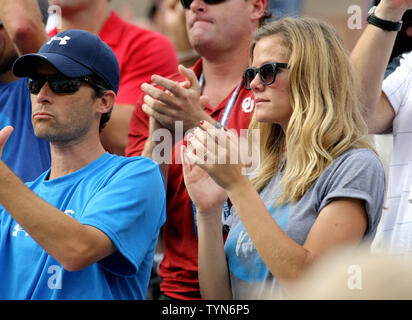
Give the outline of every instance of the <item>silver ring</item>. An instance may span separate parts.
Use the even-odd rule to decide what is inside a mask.
[[[215,126],[216,129],[222,129],[223,127],[223,126],[220,122],[216,121],[214,126]]]

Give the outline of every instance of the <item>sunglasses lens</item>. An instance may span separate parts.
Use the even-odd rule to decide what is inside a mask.
[[[190,6],[193,1],[194,0],[181,0],[182,5],[184,9],[190,9]],[[205,0],[203,1],[207,4],[218,4],[223,2],[226,0]]]
[[[59,75],[55,76],[28,78],[28,88],[31,94],[38,94],[46,82],[47,81],[51,90],[55,93],[73,93],[79,90],[82,83],[82,81],[78,79],[72,79]]]
[[[274,82],[275,77],[276,73],[275,66],[271,64],[264,64],[260,69],[260,76],[262,81],[264,85],[268,85]]]
[[[30,92],[30,93],[34,94],[38,94],[39,93],[42,86],[44,85],[45,81],[44,79],[28,78],[28,88]]]
[[[49,79],[49,85],[53,92],[58,93],[73,93],[80,89],[81,83],[81,81],[75,79],[61,78],[57,78],[53,79]]]
[[[256,76],[256,72],[255,69],[251,68],[247,69],[246,70],[244,73],[244,77],[245,85],[246,89],[251,89],[250,84],[251,86],[251,83],[255,77]]]
[[[189,9],[191,4],[193,1],[194,0],[181,0],[182,5],[184,9]]]

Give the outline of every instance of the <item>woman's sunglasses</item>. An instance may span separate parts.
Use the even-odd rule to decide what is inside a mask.
[[[181,0],[182,5],[184,9],[190,9],[190,6],[193,1],[194,0]],[[207,4],[218,4],[223,2],[226,0],[202,0]]]
[[[82,83],[86,83],[90,85],[94,88],[100,89],[99,87],[91,78],[87,76],[78,78],[69,78],[61,74],[54,75],[47,75],[49,76],[38,75],[28,78],[28,88],[31,94],[38,94],[46,82],[48,82],[50,89],[55,93],[65,94],[69,94],[74,93],[78,91]]]
[[[287,63],[267,63],[258,68],[249,68],[244,71],[244,81],[246,89],[251,90],[250,84],[255,78],[258,73],[260,80],[263,85],[267,86],[275,82],[278,68],[288,68]]]

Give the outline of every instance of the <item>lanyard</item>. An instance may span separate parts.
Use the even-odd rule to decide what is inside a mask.
[[[240,89],[242,85],[243,81],[241,81],[227,103],[224,110],[219,122],[225,127],[228,121],[229,117],[238,97]],[[225,224],[230,214],[230,210],[229,205],[227,200],[222,207],[222,221],[225,229]],[[197,229],[196,208],[193,202],[191,201],[192,214],[194,223],[194,229],[196,237],[198,236]],[[204,73],[202,72],[199,79],[200,85],[200,91],[202,94],[205,82]]]
[[[222,115],[219,121],[222,126],[226,126],[227,123],[238,96],[241,87],[243,82],[243,79],[238,85],[236,89],[228,101],[226,105]],[[199,83],[200,81],[200,87],[201,93],[203,92],[205,81],[204,73],[202,72],[200,76]]]

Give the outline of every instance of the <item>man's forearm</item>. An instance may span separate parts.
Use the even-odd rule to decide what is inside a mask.
[[[93,245],[98,245],[94,241],[98,239],[96,235],[99,231],[91,227],[83,225],[73,218],[68,216],[39,197],[30,190],[1,160],[0,163],[0,202],[7,211],[26,232],[49,254],[62,264],[64,268],[74,271],[82,268],[94,262],[95,259],[99,260],[109,253],[114,252],[114,248],[110,249],[101,257],[96,257],[92,250],[88,249]]]

